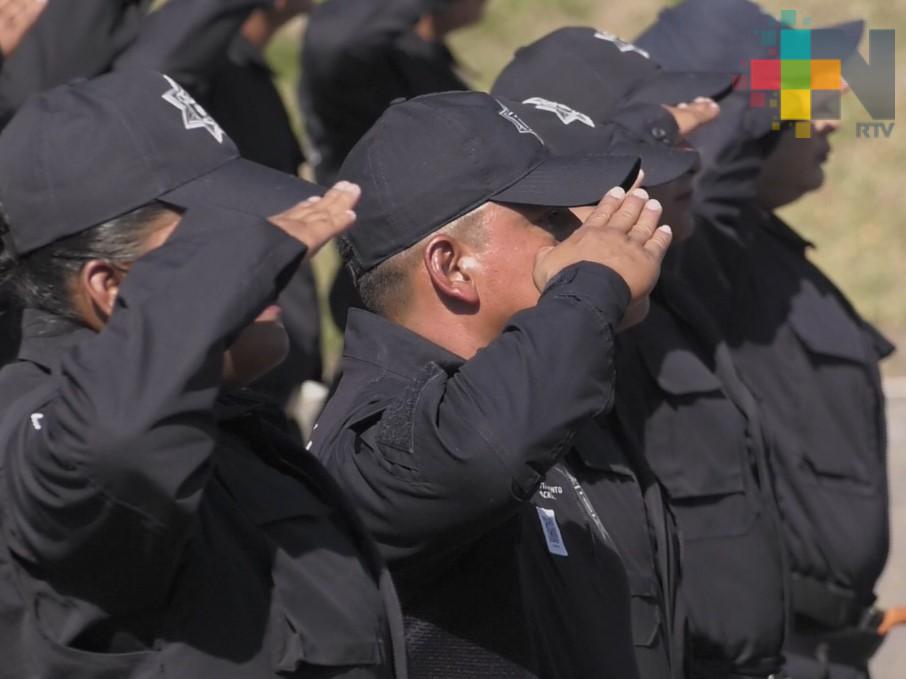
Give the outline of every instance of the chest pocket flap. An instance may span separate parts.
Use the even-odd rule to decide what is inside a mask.
[[[810,281],[803,281],[801,290],[792,301],[789,319],[792,329],[803,344],[813,353],[853,362],[864,363],[869,360],[868,342],[860,323],[850,314],[841,301],[831,294],[821,294]]]
[[[649,373],[663,391],[673,395],[684,395],[717,391],[721,389],[721,383],[711,370],[696,354],[694,349],[684,337],[684,333],[664,309],[659,306],[652,305],[652,325],[643,326],[636,336],[640,353]]]

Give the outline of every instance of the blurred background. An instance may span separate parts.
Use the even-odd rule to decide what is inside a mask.
[[[856,138],[856,123],[872,120],[853,94],[844,97],[842,127],[834,137],[825,187],[779,212],[783,218],[818,246],[811,255],[855,303],[859,310],[901,348],[899,353],[884,365],[889,402],[891,483],[893,527],[891,558],[880,589],[881,598],[889,603],[906,604],[906,227],[906,144],[906,131],[895,127],[890,139]],[[593,25],[631,41],[654,19],[666,0],[636,0],[632,3],[596,0],[490,0],[486,19],[479,27],[454,34],[451,43],[466,80],[479,89],[486,89],[517,48],[563,25]],[[868,29],[897,29],[897,119],[906,126],[903,92],[906,75],[906,0],[854,0],[840,4],[819,0],[761,0],[761,6],[778,19],[782,9],[798,10],[800,17],[811,17],[813,26],[823,26],[858,17],[864,19]],[[297,22],[289,25],[270,47],[268,57],[279,78],[282,93],[294,116],[300,136],[304,138],[296,109],[295,87],[299,74],[298,52],[305,24]],[[906,632],[896,632],[874,660],[875,679],[906,679]],[[323,295],[338,264],[337,252],[328,248],[319,254],[314,266]],[[329,371],[337,363],[340,337],[327,313],[324,317],[325,364]],[[860,51],[867,58],[867,31]]]

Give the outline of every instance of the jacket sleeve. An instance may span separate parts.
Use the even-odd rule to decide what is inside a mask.
[[[230,341],[275,295],[304,252],[304,246],[267,222],[231,214],[189,212],[164,245],[136,262],[121,289],[107,327],[68,350],[38,395],[23,396],[3,417],[7,451],[3,476],[4,519],[12,551],[23,561],[53,575],[55,586],[114,612],[155,605],[164,601],[183,546],[211,472],[211,456],[218,435],[212,411],[221,382],[223,352]]]
[[[397,562],[429,552],[435,554],[467,544],[504,519],[532,496],[547,471],[568,450],[575,428],[610,407],[613,396],[614,334],[630,299],[627,285],[614,271],[599,265],[583,262],[564,271],[549,284],[536,307],[515,315],[500,337],[454,371],[432,363],[394,400],[363,438],[366,445],[355,451],[351,445],[321,456],[350,492],[388,559]]]
[[[272,0],[172,0],[146,18],[135,41],[117,60],[115,68],[137,67],[162,72],[173,77],[185,87],[192,88],[202,83],[225,62],[229,46],[252,11],[272,4]]]

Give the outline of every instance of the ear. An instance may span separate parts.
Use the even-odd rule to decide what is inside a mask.
[[[463,305],[472,310],[479,306],[480,298],[475,276],[477,265],[471,250],[458,240],[447,235],[436,235],[429,241],[424,250],[424,264],[434,288],[445,302]]]
[[[119,290],[119,286],[125,273],[106,261],[100,260],[91,260],[82,267],[79,276],[80,293],[91,308],[87,310],[101,325],[105,324],[112,312]]]

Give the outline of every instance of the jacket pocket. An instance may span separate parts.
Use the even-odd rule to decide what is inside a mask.
[[[816,481],[839,490],[871,492],[879,478],[878,470],[883,465],[881,449],[884,434],[881,414],[883,407],[877,362],[893,348],[878,332],[863,323],[834,296],[821,293],[807,281],[791,305],[789,325],[808,359],[804,379],[812,380],[811,389],[804,389],[798,405],[800,413],[796,426],[801,446],[800,455],[804,464],[814,472]],[[818,406],[808,403],[807,398],[818,399]]]
[[[645,454],[655,473],[667,491],[684,539],[716,538],[746,534],[757,516],[749,494],[753,487],[748,478],[749,445],[746,419],[723,392],[721,382],[692,350],[681,347],[668,348],[656,354],[649,349],[642,353],[648,369],[659,390],[644,426]]]
[[[26,647],[30,665],[34,676],[43,679],[124,679],[162,679],[164,675],[160,654],[154,650],[120,653],[109,653],[85,651],[62,643],[46,630],[42,621],[41,594],[35,600],[29,618],[26,622],[23,642]]]

